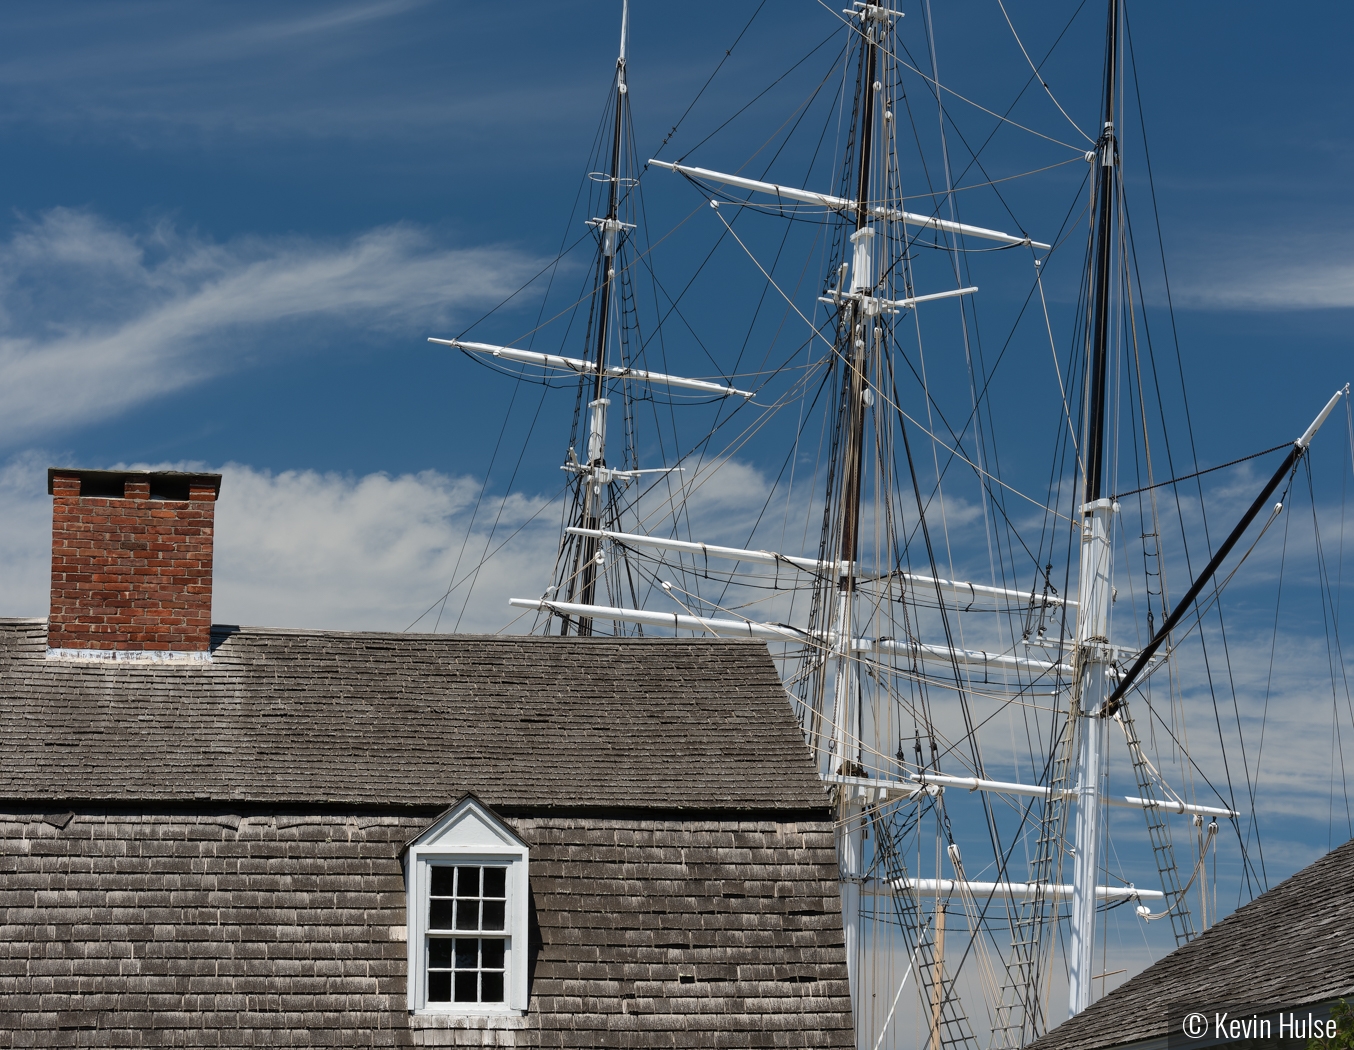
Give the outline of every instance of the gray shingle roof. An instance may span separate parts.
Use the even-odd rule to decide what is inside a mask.
[[[1171,1008],[1260,1007],[1317,1004],[1354,993],[1354,882],[1354,843],[1353,839],[1239,909],[1188,944],[1169,954],[1079,1014],[1031,1044],[1028,1050],[1096,1050],[1167,1035]]]
[[[69,664],[45,659],[45,625],[36,621],[0,621],[0,720],[7,743],[0,755],[0,800],[231,801],[408,805],[445,804],[470,790],[496,806],[645,807],[716,810],[822,808],[827,802],[773,664],[761,643],[706,640],[449,636],[244,629],[219,635],[210,667]]]

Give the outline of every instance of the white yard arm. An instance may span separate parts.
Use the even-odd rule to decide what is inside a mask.
[[[838,775],[825,775],[822,780],[870,803],[881,803],[901,799],[909,799],[921,794],[933,795],[947,788],[988,791],[1000,794],[1047,798],[1050,788],[1043,786],[925,773],[914,774],[906,781]],[[1102,796],[1102,800],[1110,805],[1128,808],[1151,808],[1179,814],[1194,814],[1224,818],[1239,816],[1236,812],[1223,808],[1187,804],[1173,800],[1149,800],[1131,796]],[[1063,792],[1064,798],[1076,798],[1076,791]]]
[[[1351,386],[1347,384],[1343,389],[1337,391],[1295,444],[1304,449],[1309,447],[1315,435],[1343,396],[1348,396]]]
[[[857,201],[760,181],[706,169],[650,159],[649,164],[698,179],[702,179],[753,191],[767,193],[786,199],[820,206],[836,211],[849,211],[857,209]],[[1043,250],[1050,250],[1050,245],[1033,241],[1029,238],[916,213],[874,206],[869,209],[871,215],[879,219],[900,220],[910,225],[940,230],[1012,245],[1026,245]]]
[[[999,671],[1023,671],[1041,674],[1054,671],[1067,675],[1073,672],[1070,664],[1058,664],[1048,661],[999,653],[953,647],[930,645],[908,640],[882,638],[878,639],[859,639],[852,643],[856,648],[864,648],[879,652],[901,652],[925,661],[954,662],[967,666]]]
[[[774,564],[785,564],[812,572],[823,573],[831,572],[836,567],[836,562],[824,562],[814,559],[790,556],[768,551],[744,549],[637,534],[572,527],[565,530],[571,534],[598,538],[621,543],[628,546],[644,546],[732,560]]]
[[[845,300],[863,301],[872,309],[894,312],[899,310],[913,307],[917,304],[968,295],[975,294],[979,291],[978,286],[968,286],[962,288],[914,296],[898,300],[888,300],[863,297],[861,293],[845,293],[835,292],[831,295],[820,296],[817,301],[838,306]]]
[[[473,352],[489,354],[499,358],[582,375],[595,375],[597,370],[595,364],[586,360],[461,340],[429,337],[428,342],[446,345]],[[608,377],[632,379],[653,384],[694,390],[725,396],[740,396],[748,400],[754,396],[753,392],[741,390],[724,384],[657,373],[619,366],[612,366],[605,369]]]
[[[851,798],[860,800],[867,804],[882,804],[890,801],[910,799],[922,794],[933,796],[940,794],[940,789],[903,781],[877,780],[865,777],[839,774],[826,774],[821,778],[825,783],[836,785],[839,791]]]
[[[554,612],[563,616],[617,621],[701,632],[719,637],[748,637],[762,640],[826,645],[829,639],[784,625],[739,620],[721,619],[675,613],[668,613],[539,599],[512,598],[509,604],[514,607]],[[903,651],[916,658],[981,667],[988,670],[1048,671],[1055,669],[1055,664],[1026,658],[888,639],[856,638],[851,641],[852,650],[882,652]],[[1070,665],[1060,665],[1060,670],[1070,674]]]
[[[644,546],[731,560],[788,565],[814,573],[825,574],[835,572],[838,564],[761,550],[752,550],[637,534],[571,527],[566,530],[571,534],[598,538],[633,546]],[[943,589],[974,596],[997,597],[1026,603],[1031,595],[1013,590],[900,572],[901,578],[912,584]],[[1059,597],[1035,596],[1036,605],[1067,606],[1075,607],[1076,603]]]
[[[536,599],[512,598],[508,604],[514,607],[551,611],[566,616],[621,621],[684,630],[702,631],[720,637],[747,637],[768,640],[798,642],[803,643],[811,640],[807,634],[786,626],[746,621],[707,618],[685,614],[665,613]]]
[[[1044,786],[961,777],[930,773],[912,775],[911,781],[921,787],[949,787],[962,788],[972,791],[989,791],[994,793],[1035,797],[1048,797],[1050,789]],[[1237,812],[1224,808],[1190,804],[1170,799],[1146,799],[1134,796],[1103,795],[1101,800],[1109,805],[1132,808],[1152,808],[1180,814],[1192,814],[1229,818],[1239,816]],[[1077,791],[1069,790],[1063,793],[1063,798],[1072,799],[1077,798]]]
[[[968,286],[962,288],[913,296],[898,300],[878,300],[878,306],[884,310],[910,308],[917,304],[968,295],[975,294],[979,291],[978,286]]]
[[[1040,894],[1045,900],[1056,901],[1071,899],[1073,888],[1069,885],[1029,883],[1003,883],[966,881],[962,880],[906,878],[893,881],[880,888],[886,890],[906,890],[922,897],[936,897],[971,896],[977,899],[994,898],[1028,898]],[[1097,886],[1095,890],[1096,899],[1117,901],[1139,899],[1162,900],[1166,895],[1161,891],[1139,889],[1133,886],[1123,887]]]

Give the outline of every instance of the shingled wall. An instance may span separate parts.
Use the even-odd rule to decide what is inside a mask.
[[[402,849],[436,814],[367,809],[346,813],[241,807],[229,812],[87,807],[48,813],[0,811],[0,1046],[385,1046],[440,1045],[529,1047],[848,1047],[852,1036],[830,822],[778,813],[755,817],[509,816],[508,821],[532,847],[533,961],[528,1015],[511,1019],[414,1019],[406,1012]]]

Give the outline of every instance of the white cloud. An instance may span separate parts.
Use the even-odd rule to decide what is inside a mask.
[[[0,616],[45,617],[48,610],[50,575],[50,537],[51,519],[50,502],[46,492],[45,470],[51,457],[39,451],[29,451],[12,458],[0,467]]]
[[[477,479],[449,477],[432,471],[391,477],[380,473],[361,477],[302,470],[274,473],[230,463],[224,467],[221,500],[217,503],[213,617],[216,622],[263,626],[351,630],[404,630],[456,580],[466,578],[485,552],[517,532],[499,556],[489,559],[475,581],[460,630],[472,632],[500,630],[516,613],[506,605],[509,597],[542,592],[551,567],[558,533],[558,511],[540,498],[486,496],[474,530],[467,539],[470,511],[481,487]],[[7,461],[0,475],[0,616],[46,616],[50,549],[50,504],[44,472],[53,457],[31,450]],[[469,589],[464,583],[450,595],[440,629],[446,631],[457,622]],[[419,624],[419,630],[432,630],[435,614]],[[204,469],[201,464],[172,464],[174,469]],[[488,532],[496,516],[500,520],[492,544]]]
[[[1332,240],[1328,232],[1305,234],[1257,234],[1211,239],[1205,247],[1174,266],[1176,301],[1182,305],[1206,309],[1293,310],[1354,307],[1354,254],[1338,239]]]
[[[515,614],[506,599],[542,591],[552,564],[558,529],[558,513],[547,508],[548,501],[521,496],[489,497],[472,532],[466,533],[480,483],[472,478],[454,478],[432,471],[394,477],[378,474],[356,477],[307,471],[265,472],[228,464],[218,510],[215,617],[220,622],[358,630],[404,630],[455,582],[462,583],[449,597],[439,628],[476,632],[500,630]],[[490,551],[522,527],[503,555],[490,558],[473,581],[473,593],[464,581],[486,550]],[[419,622],[418,630],[432,630],[436,614]],[[498,517],[499,526],[491,542],[488,526]]]
[[[437,243],[427,232],[408,225],[384,226],[345,240],[245,237],[219,244],[163,223],[137,231],[119,228],[88,212],[57,208],[21,225],[0,250],[0,442],[116,415],[137,403],[248,363],[263,333],[287,350],[314,346],[318,336],[364,338],[374,332],[419,332],[444,323],[463,305],[499,299],[503,288],[518,286],[534,267],[522,254],[502,248],[456,249]]]
[[[224,477],[216,514],[214,621],[246,625],[351,630],[405,630],[456,583],[444,606],[419,620],[415,630],[479,632],[528,629],[532,621],[507,605],[510,597],[539,596],[549,583],[559,539],[561,507],[551,496],[509,495],[487,491],[476,514],[483,479],[426,471],[415,474],[358,476],[302,470],[271,472],[236,463],[217,468],[199,463],[133,464],[134,469],[220,470]],[[46,468],[62,457],[30,449],[0,467],[0,616],[44,616],[47,612],[50,546],[50,498],[46,492]],[[696,488],[686,519],[698,535],[742,543],[768,491],[766,478],[742,463],[729,463]],[[646,605],[678,611],[660,592]],[[659,516],[654,523],[657,533],[667,531]]]

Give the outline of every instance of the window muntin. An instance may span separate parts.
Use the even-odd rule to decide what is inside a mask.
[[[504,1002],[506,967],[506,941],[502,938],[430,937],[428,944],[428,983],[427,1002],[432,1003],[475,1003],[500,1004]]]
[[[504,1003],[507,941],[502,937],[463,936],[468,934],[505,931],[507,898],[507,867],[500,865],[431,864],[428,904],[427,997],[428,1003]],[[448,936],[455,931],[462,936]]]
[[[430,868],[429,930],[500,931],[505,929],[507,870],[505,866],[479,866],[440,864]]]

